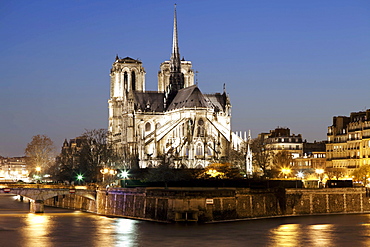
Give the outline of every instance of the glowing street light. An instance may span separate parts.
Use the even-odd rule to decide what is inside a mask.
[[[289,168],[283,168],[282,167],[281,171],[284,175],[286,179],[287,177],[287,175],[291,173],[291,169]]]
[[[34,169],[36,170],[36,174],[32,177],[35,177],[33,178],[39,181],[41,181],[42,177],[40,173],[41,172],[41,168],[42,167],[38,166]]]
[[[314,171],[318,174],[319,180],[319,186],[321,189],[322,183],[321,174],[325,173],[324,172],[324,169],[317,169]]]
[[[122,171],[120,175],[124,180],[124,189],[126,186],[126,180],[128,177],[128,172],[127,171],[123,171],[123,173]]]
[[[77,174],[76,180],[77,179],[79,183],[80,185],[81,183],[81,182],[83,179],[84,178],[82,174]]]
[[[112,176],[117,174],[117,171],[113,169],[104,168],[99,171],[103,174],[103,184],[104,182],[105,174],[111,175]]]
[[[324,173],[324,169],[316,169],[315,172],[320,175],[323,173]]]
[[[301,179],[304,177],[304,173],[300,171],[300,172],[297,173],[297,177]]]

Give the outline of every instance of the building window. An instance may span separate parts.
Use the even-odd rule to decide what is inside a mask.
[[[198,124],[198,137],[204,137],[205,132],[204,127],[204,123],[203,119],[199,119]]]
[[[196,147],[196,154],[197,156],[202,155],[203,155],[203,145],[200,143],[198,143]]]
[[[126,71],[124,73],[124,85],[127,86],[128,79],[128,75]]]
[[[132,90],[136,90],[136,76],[134,71],[132,71],[131,76],[132,86]]]
[[[148,121],[145,125],[145,131],[151,131],[151,125]]]

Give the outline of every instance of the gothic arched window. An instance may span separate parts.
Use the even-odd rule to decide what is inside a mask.
[[[148,121],[145,125],[145,131],[151,131],[151,125]]]
[[[199,119],[198,122],[198,137],[204,137],[205,127],[204,128],[204,123],[203,119]]]
[[[203,155],[203,145],[200,143],[198,143],[196,147],[196,155],[198,156],[199,155]]]
[[[127,91],[128,79],[128,75],[126,71],[124,73],[124,86],[126,89]]]
[[[135,73],[133,70],[131,74],[131,78],[132,84],[131,83],[132,86],[132,90],[136,90],[136,78]]]
[[[211,149],[212,143],[208,143],[207,148],[207,155],[211,156],[212,154],[212,147]]]

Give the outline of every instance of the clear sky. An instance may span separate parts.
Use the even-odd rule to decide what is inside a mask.
[[[326,139],[327,126],[332,125],[332,117],[370,108],[370,1],[366,0],[230,0],[178,0],[177,5],[180,55],[193,62],[193,69],[198,71],[198,85],[203,93],[222,92],[224,82],[231,98],[232,108],[232,127],[234,131],[251,129],[253,136],[277,127],[289,127],[293,133],[300,134],[309,141]],[[157,74],[160,63],[170,58],[172,41],[173,7],[174,1],[164,0],[120,0],[38,1],[19,0],[15,1],[0,1],[0,156],[22,156],[27,144],[35,134],[45,134],[52,139],[59,151],[65,138],[70,139],[80,135],[87,129],[107,128],[109,88],[109,71],[116,55],[140,59],[146,71],[146,90],[157,90]]]

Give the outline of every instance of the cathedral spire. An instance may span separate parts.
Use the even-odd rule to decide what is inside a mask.
[[[166,89],[165,95],[165,103],[167,107],[169,106],[171,102],[175,97],[177,93],[180,89],[184,88],[184,76],[181,71],[181,63],[178,42],[177,20],[176,3],[174,6],[174,18],[173,37],[172,52],[169,67],[170,65],[170,73],[169,84]]]
[[[176,4],[174,6],[174,19],[173,34],[173,38],[172,51],[170,63],[170,72],[174,72],[177,73],[181,72],[181,64],[179,51],[178,42],[177,20]]]

